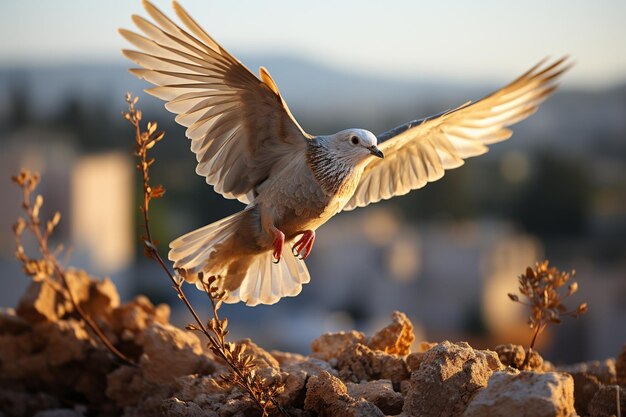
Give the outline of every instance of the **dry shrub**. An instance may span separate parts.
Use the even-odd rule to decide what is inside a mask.
[[[50,249],[49,240],[61,220],[61,214],[57,211],[49,220],[43,220],[40,215],[43,204],[43,196],[38,194],[32,199],[41,179],[39,173],[23,170],[17,175],[12,177],[12,181],[22,189],[23,197],[21,205],[26,217],[19,217],[13,227],[16,245],[16,258],[21,262],[24,273],[35,282],[44,281],[60,295],[60,299],[68,302],[79,317],[82,323],[91,330],[90,336],[93,340],[93,335],[113,354],[119,359],[129,365],[136,366],[134,362],[116,348],[99,326],[96,321],[85,312],[76,298],[62,262],[58,259],[64,251],[61,245],[52,250]],[[27,253],[23,243],[23,234],[29,230],[36,240],[39,253],[36,257],[32,257]]]
[[[529,307],[531,311],[528,320],[529,327],[535,330],[530,344],[520,369],[526,369],[531,353],[538,336],[549,323],[557,324],[561,323],[561,318],[566,316],[577,317],[587,311],[587,303],[582,303],[574,310],[570,310],[562,303],[569,297],[578,291],[578,283],[571,280],[575,275],[575,271],[563,272],[554,267],[549,267],[549,260],[536,263],[535,268],[527,267],[526,272],[518,277],[519,291],[527,301],[522,301],[518,295],[509,292],[508,296],[512,301],[520,303]]]

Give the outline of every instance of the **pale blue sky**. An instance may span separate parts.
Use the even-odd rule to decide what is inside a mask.
[[[570,54],[578,64],[567,80],[573,86],[603,87],[626,81],[626,0],[531,0],[511,2],[492,0],[452,1],[316,1],[302,2],[285,0],[239,1],[181,0],[183,5],[209,33],[234,54],[279,54],[296,55],[334,67],[362,73],[418,79],[434,76],[455,81],[470,80],[506,81],[543,57]],[[119,58],[119,49],[125,45],[116,32],[117,27],[131,27],[130,14],[144,14],[140,1],[118,0],[105,1],[69,0],[1,0],[0,5],[0,65],[23,63],[103,62]],[[170,2],[157,0],[156,5],[171,15]]]

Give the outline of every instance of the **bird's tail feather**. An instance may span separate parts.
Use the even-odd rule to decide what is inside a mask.
[[[297,258],[286,244],[280,263],[273,263],[272,250],[256,254],[243,254],[239,256],[224,248],[224,256],[220,256],[220,247],[228,245],[228,238],[234,234],[246,210],[191,232],[171,242],[168,256],[176,268],[184,269],[190,282],[196,281],[198,288],[203,289],[202,283],[197,281],[198,272],[203,272],[205,279],[213,275],[222,277],[218,282],[219,287],[228,287],[228,284],[242,283],[235,288],[229,289],[225,302],[232,303],[242,301],[251,306],[276,303],[280,298],[299,294],[303,284],[309,283],[310,277],[304,261]]]
[[[254,306],[260,304],[275,304],[281,297],[296,296],[301,292],[302,286],[310,281],[310,277],[304,261],[296,257],[286,244],[281,261],[275,264],[272,252],[268,251],[255,255],[246,272],[241,284],[236,290],[228,292],[225,302],[232,303],[243,301],[249,306]]]
[[[221,271],[207,271],[206,269],[209,258],[219,247],[218,245],[224,242],[236,231],[239,221],[245,213],[246,209],[230,216],[181,236],[170,243],[170,250],[167,257],[174,262],[174,267],[184,269],[187,273],[189,277],[195,276],[200,272],[207,274],[217,274]]]

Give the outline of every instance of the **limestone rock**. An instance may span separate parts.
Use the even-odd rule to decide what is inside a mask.
[[[250,417],[259,415],[259,410],[241,387],[218,383],[220,374],[229,370],[205,349],[195,333],[183,331],[168,324],[169,306],[155,306],[143,295],[120,307],[117,291],[110,280],[95,281],[82,271],[70,271],[68,275],[74,294],[85,311],[94,318],[122,351],[138,361],[139,367],[121,365],[98,341],[91,338],[84,324],[78,320],[71,304],[48,291],[45,283],[37,283],[23,299],[20,311],[0,310],[0,417],[35,415],[40,417],[75,416],[96,410],[100,417],[122,415],[126,417],[169,416]],[[312,357],[276,351],[269,353],[249,340],[239,341],[257,358],[255,373],[268,382],[280,380],[283,385],[275,399],[294,417],[348,417],[398,415],[404,417],[421,416],[498,415],[515,416],[569,415],[576,408],[580,415],[607,416],[615,413],[615,389],[607,385],[624,376],[626,361],[626,346],[616,364],[611,360],[581,364],[567,368],[573,375],[576,404],[572,396],[571,378],[563,373],[497,372],[505,368],[497,357],[510,364],[522,364],[524,349],[514,345],[498,346],[498,352],[476,351],[465,343],[421,343],[414,353],[408,354],[413,338],[412,325],[403,313],[393,312],[392,323],[369,339],[357,331],[326,334],[312,342]],[[534,369],[545,371],[547,366],[532,362]],[[63,409],[69,405],[67,399],[77,404],[74,409]],[[622,405],[626,396],[622,390]]]
[[[559,367],[560,370],[571,374],[574,380],[574,390],[575,406],[578,413],[587,416],[589,405],[596,394],[604,385],[610,385],[615,383],[617,379],[616,372],[616,362],[612,359],[607,359],[603,361],[593,361],[566,366]]]
[[[187,402],[181,401],[176,398],[170,398],[162,403],[161,410],[164,417],[219,417],[216,412],[209,410],[203,410],[200,406],[193,402]]]
[[[82,304],[82,308],[92,317],[101,318],[108,317],[115,308],[119,307],[120,303],[120,298],[116,288],[112,281],[108,278],[105,278],[101,281],[92,281],[90,286],[88,299],[84,301],[88,301]]]
[[[235,415],[240,412],[247,413],[252,410],[257,411],[251,415],[259,414],[252,400],[237,387],[229,385],[220,384],[217,376],[186,375],[177,379],[174,388],[173,398],[180,402],[197,405],[210,416],[216,415],[223,416],[228,416]],[[183,405],[178,403],[170,411],[170,415],[176,409],[180,408]]]
[[[86,350],[92,346],[91,338],[82,324],[78,321],[73,319],[54,322],[44,322],[34,325],[35,343],[41,345],[45,346],[45,352],[47,363],[53,366],[58,366],[73,361],[80,361],[84,359],[86,354]]]
[[[107,351],[99,349],[90,349],[84,361],[77,363],[71,363],[60,368],[57,373],[66,373],[68,367],[69,368],[77,371],[76,376],[72,381],[72,391],[81,394],[86,399],[86,403],[91,405],[108,403],[105,393],[106,389],[106,375],[114,369],[118,364]]]
[[[285,365],[281,368],[285,371],[290,372],[297,370],[304,372],[308,376],[318,376],[321,372],[325,371],[329,373],[334,376],[337,376],[337,371],[333,368],[327,362],[314,358],[309,357],[304,360],[300,362]]]
[[[278,362],[280,366],[304,361],[308,358],[303,355],[296,353],[284,352],[276,350],[272,350],[270,353]]]
[[[141,368],[123,365],[107,375],[107,379],[106,394],[109,399],[106,403],[113,403],[119,409],[124,409],[124,417],[147,417],[161,415],[161,406],[164,401],[171,396],[172,388],[170,384],[155,384],[148,381],[143,377]],[[111,415],[120,415],[119,411]]]
[[[617,379],[616,374],[616,363],[614,359],[610,358],[602,361],[592,361],[566,366],[559,367],[558,370],[572,374],[580,373],[594,376],[602,383],[606,385],[615,384]]]
[[[595,376],[584,373],[573,373],[572,375],[574,383],[574,405],[578,414],[583,416],[588,414],[588,408],[589,404],[594,397],[598,390],[602,387],[602,383]]]
[[[410,375],[407,365],[401,357],[389,354],[379,351],[373,351],[367,346],[360,344],[355,344],[345,349],[339,357],[337,363],[340,378],[345,381],[357,382],[380,379],[388,379],[395,383],[399,383],[403,380],[408,379]]]
[[[84,270],[68,269],[65,275],[73,297],[81,306],[86,313],[92,317],[100,319],[107,318],[113,309],[119,306],[119,295],[112,281],[107,278],[101,281],[94,280]],[[74,310],[73,303],[55,289],[55,285],[64,288],[60,283],[52,284],[47,280],[31,282],[27,290],[18,303],[17,314],[31,323],[46,321],[57,321]]]
[[[6,309],[0,308],[0,335],[4,334],[15,335],[23,334],[31,329],[30,323],[23,318],[18,316],[14,310],[10,308]]]
[[[327,372],[333,376],[337,376],[337,371],[331,367],[327,362],[313,358],[307,358],[300,362],[293,362],[286,364],[281,367],[282,371],[282,380],[284,388],[277,398],[281,405],[287,406],[302,405],[304,400],[305,386],[307,379],[312,376],[318,376],[323,372]]]
[[[495,347],[495,350],[502,364],[506,366],[510,366],[516,369],[520,369],[525,359],[526,351],[523,346],[512,344],[503,344]],[[527,366],[527,370],[542,370],[544,364],[543,359],[536,350],[531,350],[530,357]]]
[[[425,341],[419,343],[416,351],[408,355],[405,359],[408,366],[410,372],[411,372],[419,368],[424,356],[424,353],[437,345],[437,343],[429,342],[423,342]]]
[[[66,271],[66,278],[75,299],[80,303],[87,301],[90,297],[92,285],[96,283],[96,280],[91,277],[86,271],[77,269],[71,268]],[[67,310],[71,310],[71,306],[70,308]]]
[[[31,332],[15,335],[0,335],[0,375],[6,378],[18,380],[27,380],[29,384],[39,381],[51,381],[55,379],[53,374],[59,366],[75,361],[80,361],[86,358],[87,352],[92,349],[92,344],[87,333],[81,324],[76,319],[56,322],[40,322],[34,325]]]
[[[121,339],[126,341],[130,341],[138,345],[143,345],[143,338],[145,329],[153,323],[157,323],[165,325],[168,324],[170,312],[169,306],[162,304],[154,306],[147,297],[141,295],[136,297],[132,301],[117,308],[112,312],[112,327],[116,334],[119,334]]]
[[[217,405],[217,413],[219,417],[252,417],[259,416],[260,412],[251,398],[237,389],[233,389],[223,402]]]
[[[369,340],[368,345],[372,350],[379,350],[387,353],[405,356],[410,353],[410,349],[415,337],[413,331],[413,326],[411,322],[404,313],[395,310],[392,314],[392,323],[379,331]]]
[[[11,390],[7,388],[0,388],[0,412],[9,417],[21,417],[35,414],[41,411],[59,408],[61,405],[58,399],[48,394],[40,393],[32,394],[22,390]]]
[[[378,416],[383,417],[384,415],[377,407],[365,400],[356,400],[349,396],[346,387],[338,378],[334,377],[327,372],[322,372],[319,376],[310,378],[306,387],[307,391],[304,406],[305,410],[316,412],[321,417],[369,417]]]
[[[619,388],[620,409],[623,416],[626,409],[626,387],[621,387],[618,385],[607,385],[601,387],[597,392],[591,401],[588,406],[588,412],[590,417],[611,417],[617,415],[617,391]]]
[[[355,331],[348,332],[327,333],[317,338],[311,343],[312,349],[311,357],[327,361],[333,358],[339,357],[343,350],[357,343],[363,343],[365,340],[365,336],[363,333]]]
[[[290,406],[301,405],[305,392],[305,386],[308,376],[306,373],[300,370],[294,370],[290,372],[282,372],[282,378],[283,390],[277,395],[277,400],[281,406]]]
[[[392,384],[390,380],[376,380],[358,384],[348,382],[346,385],[349,395],[354,399],[358,399],[362,398],[374,404],[386,415],[395,415],[401,413],[404,400],[402,394],[394,391]]]
[[[33,323],[44,321],[54,321],[59,319],[65,312],[64,305],[58,302],[58,294],[51,284],[45,281],[31,282],[26,291],[22,296],[18,303],[17,310],[17,314],[28,322]]]
[[[429,350],[438,345],[438,342],[434,342],[422,341],[418,343],[418,344],[416,352],[425,352]]]
[[[114,401],[119,407],[135,406],[140,402],[146,391],[150,391],[155,387],[144,380],[140,369],[131,366],[123,365],[107,375],[107,382],[106,393],[107,397]]]
[[[156,384],[173,382],[177,377],[194,373],[199,371],[205,359],[200,341],[192,332],[181,330],[173,326],[154,323],[146,329],[145,334],[144,352],[140,360],[140,366],[146,380]]]
[[[407,365],[410,372],[412,372],[418,369],[422,362],[424,357],[425,352],[416,352],[409,354],[405,359],[405,361]]]
[[[279,362],[269,353],[262,348],[255,344],[252,340],[248,339],[244,339],[236,342],[237,343],[245,346],[244,354],[252,354],[255,358],[255,365],[261,368],[266,367],[271,367],[277,369],[281,368]]]
[[[489,385],[478,393],[465,410],[463,417],[480,417],[484,416],[499,417],[568,417],[576,415],[574,408],[574,393],[573,380],[569,374],[556,372],[539,373],[523,371],[525,372],[496,372],[489,381]]]
[[[106,351],[97,349],[84,328],[83,324],[73,319],[52,322],[42,321],[33,325],[30,331],[17,335],[0,335],[0,374],[3,380],[7,380],[14,384],[18,383],[31,392],[43,391],[63,399],[77,394],[88,404],[98,404],[104,399],[105,377],[113,365],[113,360]]]
[[[4,378],[15,379],[21,379],[25,374],[25,363],[30,361],[31,354],[35,349],[32,334],[27,333],[18,335],[6,334],[0,334],[0,373]],[[40,354],[41,360],[38,362],[45,363]]]
[[[504,368],[500,362],[495,352],[473,350],[465,341],[455,344],[445,341],[426,352],[418,369],[411,373],[411,386],[405,400],[403,410],[406,414],[426,417],[431,416],[458,416],[462,414],[468,404],[479,389],[486,386],[493,372]]]
[[[186,401],[190,401],[202,394],[223,394],[226,392],[223,386],[220,384],[219,377],[216,376],[192,374],[179,377],[175,382],[175,395],[179,400]]]
[[[411,386],[410,380],[403,380],[400,384],[400,391],[405,399],[410,390]]]

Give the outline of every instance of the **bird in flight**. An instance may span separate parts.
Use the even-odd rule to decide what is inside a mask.
[[[355,127],[329,135],[312,135],[303,130],[293,116],[268,71],[261,66],[259,78],[224,49],[195,22],[177,2],[172,5],[184,27],[174,22],[149,2],[144,0],[143,4],[153,23],[135,14],[131,18],[143,35],[120,28],[120,34],[140,51],[123,50],[124,55],[141,67],[129,71],[155,85],[146,92],[166,101],[165,107],[177,115],[175,121],[184,126],[197,160],[196,172],[226,198],[238,200],[246,205],[242,211],[179,237],[170,243],[169,258],[176,268],[184,270],[186,279],[200,287],[199,277],[217,276],[220,288],[226,290],[226,302],[244,302],[249,305],[276,303],[281,297],[296,296],[310,277],[304,262],[313,247],[316,230],[336,214],[407,193],[441,178],[446,170],[461,166],[466,158],[484,154],[488,145],[508,139],[512,133],[507,127],[530,116],[557,87],[556,80],[570,67],[565,58],[550,62],[543,61],[504,87],[481,99],[433,116],[409,122],[378,135]]]

